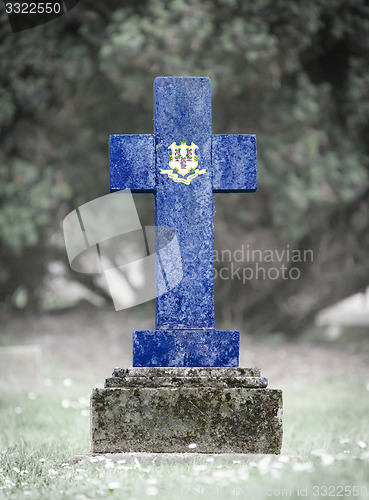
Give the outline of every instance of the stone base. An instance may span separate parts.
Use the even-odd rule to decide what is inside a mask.
[[[194,329],[192,330],[154,330],[134,331],[133,336],[133,367],[238,367],[239,361],[239,331],[231,331],[208,329]]]
[[[160,453],[255,453],[280,454],[282,442],[282,391],[266,389],[267,382],[257,369],[235,368],[132,368],[115,370],[112,377],[106,380],[105,389],[94,389],[91,398],[91,422],[92,452],[97,453],[141,452]]]

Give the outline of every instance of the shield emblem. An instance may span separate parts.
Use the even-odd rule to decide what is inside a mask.
[[[197,166],[197,157],[194,152],[197,147],[192,141],[192,145],[188,145],[187,141],[182,141],[178,147],[175,142],[169,147],[172,151],[169,164],[171,169],[176,173],[182,176],[184,176],[189,173],[193,173]]]
[[[175,182],[177,182],[189,185],[191,181],[199,175],[206,173],[206,169],[199,170],[197,167],[198,163],[195,151],[199,147],[192,141],[190,145],[188,141],[181,141],[178,146],[175,141],[167,148],[171,150],[169,165],[169,169],[162,169],[161,167],[160,173],[166,175]]]

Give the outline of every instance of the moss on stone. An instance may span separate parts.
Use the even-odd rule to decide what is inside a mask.
[[[166,388],[115,388],[95,389],[91,399],[92,423],[92,447],[94,452],[104,453],[137,451],[158,452],[189,452],[188,445],[193,442],[197,444],[196,452],[207,453],[280,453],[282,441],[282,423],[278,417],[282,407],[282,392],[278,390],[265,389],[189,387],[181,387],[176,389]]]

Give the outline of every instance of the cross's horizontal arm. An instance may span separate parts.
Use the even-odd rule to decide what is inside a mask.
[[[212,156],[213,178],[213,192],[253,192],[257,189],[256,146],[256,136],[245,134],[235,134],[215,135],[212,136]]]
[[[126,135],[110,135],[109,144],[110,168],[110,192],[125,189],[129,189],[133,192],[155,192],[156,186],[154,134],[128,134]]]

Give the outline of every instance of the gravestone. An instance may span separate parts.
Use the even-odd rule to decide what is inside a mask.
[[[211,86],[209,77],[158,77],[154,83],[154,135],[110,135],[110,167],[111,191],[129,189],[133,192],[152,192],[155,197],[156,248],[164,248],[167,243],[166,227],[175,231],[181,254],[181,266],[169,254],[160,254],[166,265],[156,265],[156,329],[133,332],[133,368],[115,368],[112,377],[108,378],[103,389],[94,389],[91,399],[92,452],[184,452],[193,451],[207,453],[279,453],[282,441],[282,391],[267,389],[267,381],[256,368],[239,368],[239,331],[215,330],[213,265],[213,192],[252,192],[256,190],[256,139],[254,135],[212,135]],[[167,286],[171,280],[181,281],[176,287]],[[175,274],[180,267],[182,280]],[[163,268],[170,271],[165,275]]]

